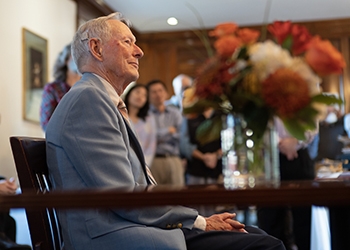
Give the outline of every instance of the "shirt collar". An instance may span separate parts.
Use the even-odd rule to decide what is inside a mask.
[[[115,105],[117,107],[119,106],[121,102],[124,104],[123,100],[121,98],[115,90],[108,81],[98,75],[94,73],[91,73],[98,77],[99,79],[102,83],[104,87],[105,87],[108,94],[112,101]]]

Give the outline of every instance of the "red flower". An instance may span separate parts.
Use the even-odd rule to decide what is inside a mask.
[[[218,38],[227,35],[233,35],[237,29],[239,27],[234,23],[221,23],[223,24],[218,24],[214,30],[210,32],[209,33],[210,36],[216,37]]]
[[[276,21],[272,24],[268,25],[267,29],[275,38],[279,44],[282,44],[287,37],[291,34],[292,27],[292,23],[289,21]]]
[[[218,57],[213,57],[206,62],[203,67],[199,69],[198,77],[196,78],[195,89],[195,93],[199,98],[208,99],[214,99],[224,94],[228,86],[228,82],[233,76],[229,72],[229,68],[232,67],[232,64],[227,64]]]
[[[303,78],[296,73],[286,68],[282,68],[277,70],[266,79],[262,84],[262,95],[267,105],[271,107],[276,110],[277,115],[281,117],[289,117],[293,116],[296,112],[308,105],[310,101],[308,85]]]
[[[244,44],[251,44],[255,43],[258,39],[260,35],[260,32],[252,29],[244,28],[243,29],[239,29],[237,32],[237,35],[241,40]]]
[[[293,39],[292,50],[293,55],[298,55],[304,53],[308,48],[312,39],[312,37],[308,31],[306,27],[299,25],[293,25],[292,28],[292,35]]]
[[[318,74],[323,76],[329,74],[341,74],[342,70],[346,65],[345,61],[341,53],[337,50],[334,47],[328,40],[321,40],[317,35],[311,42],[310,47],[307,51],[305,55],[305,60],[312,68]]]
[[[241,46],[242,43],[240,39],[234,36],[229,35],[219,38],[214,44],[214,46],[217,51],[218,55],[219,55],[224,58],[227,58],[231,56],[239,46]]]

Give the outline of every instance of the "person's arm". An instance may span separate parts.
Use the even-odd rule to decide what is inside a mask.
[[[216,151],[218,152],[207,153],[203,153],[199,150],[197,149],[197,145],[191,143],[190,141],[190,137],[188,127],[188,120],[185,118],[183,118],[183,122],[181,127],[180,146],[180,151],[181,155],[190,160],[194,158],[198,159],[204,163],[207,167],[212,169],[216,167],[218,159],[221,157],[221,150]]]
[[[135,167],[139,162],[133,158],[134,162],[130,161],[132,156],[127,139],[124,121],[114,105],[108,97],[97,93],[99,91],[93,90],[87,90],[75,98],[74,102],[80,104],[72,105],[65,118],[56,117],[65,120],[60,138],[64,152],[71,163],[75,171],[79,173],[79,180],[69,180],[72,187],[79,181],[88,188],[108,188],[129,187],[132,189],[138,185],[135,175],[137,171],[140,171],[141,166]],[[176,223],[181,222],[184,228],[192,228],[194,222],[198,215],[198,212],[192,209],[180,206],[165,206],[163,207],[155,207],[125,210],[121,209],[114,209],[113,212],[127,220],[143,225],[154,226],[165,229],[168,223]],[[69,179],[69,173],[65,173]]]
[[[182,122],[181,128],[180,131],[180,152],[181,156],[185,157],[186,159],[191,160],[193,155],[194,151],[196,151],[197,147],[196,145],[191,143],[188,131],[188,121],[185,117]]]
[[[166,107],[170,110],[168,110],[169,114],[168,113],[166,119],[165,123],[161,126],[157,127],[157,141],[161,143],[165,142],[167,143],[171,143],[174,139],[174,141],[178,141],[180,139],[180,135],[182,120],[182,116],[180,112],[176,109],[171,107]]]
[[[279,140],[278,147],[280,152],[286,156],[288,160],[292,160],[298,157],[298,155],[297,151],[302,148],[306,148],[312,141],[317,134],[318,132],[318,128],[313,131],[306,131],[305,134],[305,140],[301,141],[290,135],[288,131],[286,129],[283,123],[279,118],[275,118],[275,123],[277,134],[278,132]]]
[[[297,148],[299,143],[297,139],[293,137],[283,137],[285,138],[281,138],[278,145],[279,151],[286,156],[288,160],[292,160],[298,157]]]
[[[51,117],[53,112],[58,104],[56,100],[53,91],[54,93],[54,89],[50,84],[46,84],[43,90],[41,105],[40,108],[40,124],[43,130],[46,131],[46,128],[49,121]]]

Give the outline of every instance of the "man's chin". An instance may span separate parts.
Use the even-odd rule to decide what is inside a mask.
[[[138,71],[135,73],[133,73],[132,78],[133,80],[131,81],[136,81],[139,77],[139,72]]]

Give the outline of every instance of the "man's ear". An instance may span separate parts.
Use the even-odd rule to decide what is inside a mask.
[[[102,52],[102,47],[100,39],[96,38],[91,38],[89,41],[89,46],[90,52],[94,58],[95,58],[100,61],[104,60],[103,59]]]

